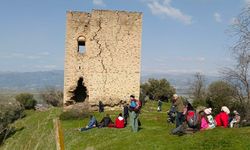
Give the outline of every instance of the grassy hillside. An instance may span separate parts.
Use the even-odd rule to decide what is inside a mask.
[[[58,109],[51,109],[50,111],[44,112],[40,112],[28,111],[26,112],[27,116],[24,118],[15,122],[14,125],[16,127],[17,131],[13,136],[6,140],[4,144],[0,149],[13,150],[23,150],[44,149],[55,149],[56,146],[54,141],[54,137],[53,124],[52,119],[59,115],[61,111]]]
[[[199,149],[212,150],[219,149],[217,150],[233,149],[231,150],[240,149],[245,150],[250,149],[250,128],[228,129],[223,129],[219,128],[212,130],[200,132],[193,134],[185,135],[180,137],[171,135],[169,133],[174,126],[166,123],[166,110],[168,107],[167,103],[163,105],[163,112],[160,113],[156,112],[156,103],[148,103],[146,107],[144,108],[140,117],[142,124],[142,129],[137,133],[132,133],[129,127],[122,129],[106,128],[98,129],[94,129],[83,132],[76,131],[75,129],[83,125],[87,125],[88,119],[80,120],[72,120],[62,121],[62,126],[63,126],[66,150],[100,149],[104,150],[107,149],[141,149],[145,150],[166,149],[179,149],[177,150],[186,149]],[[45,112],[41,112],[27,111],[27,117],[14,123],[14,125],[19,129],[12,137],[10,137],[0,149],[13,150],[34,150],[38,149],[45,150],[49,150],[56,149],[54,139],[54,134],[52,120],[61,113],[61,109],[55,108]],[[105,114],[94,113],[99,121],[104,115]],[[108,112],[113,119],[119,113],[117,112]]]

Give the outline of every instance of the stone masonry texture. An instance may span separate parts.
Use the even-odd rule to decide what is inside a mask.
[[[73,93],[71,92],[76,89],[79,78],[83,78],[83,83],[87,90],[86,93],[89,96],[83,101],[87,101],[88,105],[93,107],[98,105],[99,101],[102,101],[104,105],[109,108],[114,107],[119,107],[124,103],[129,101],[129,96],[133,93],[138,99],[140,91],[140,70],[141,48],[142,18],[142,14],[137,12],[116,11],[104,10],[94,10],[90,13],[71,11],[67,12],[66,31],[65,69],[64,74],[64,103],[72,99]],[[85,43],[85,52],[79,53],[78,46],[79,41]]]

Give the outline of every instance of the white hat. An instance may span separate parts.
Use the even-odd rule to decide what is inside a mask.
[[[239,115],[239,113],[235,110],[232,112],[236,115]]]
[[[213,108],[207,108],[204,110],[205,114],[209,115],[210,113],[211,115],[212,109]]]
[[[173,95],[174,98],[178,98],[178,95],[176,94]]]
[[[230,109],[229,111],[228,107],[224,106],[222,106],[221,111],[222,111],[228,114],[230,113]]]

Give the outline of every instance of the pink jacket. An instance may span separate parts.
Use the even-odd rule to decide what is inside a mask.
[[[202,117],[201,122],[201,128],[199,129],[204,130],[208,128],[209,128],[209,124],[205,118],[206,117]]]

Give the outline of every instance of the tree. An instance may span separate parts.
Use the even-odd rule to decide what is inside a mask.
[[[44,102],[45,102],[50,105],[57,107],[57,106],[61,106],[63,102],[63,92],[61,90],[57,89],[54,87],[48,87],[46,88],[41,91],[40,90],[40,95]]]
[[[190,96],[192,100],[193,98],[193,105],[196,106],[200,105],[204,105],[205,103],[206,92],[205,79],[204,75],[202,75],[202,74],[198,72],[194,74],[194,80],[192,84],[191,83],[190,92]]]
[[[235,43],[232,47],[231,50],[234,58],[236,62],[235,66],[231,67],[224,68],[221,73],[223,74],[225,80],[229,82],[236,90],[235,100],[236,99],[243,106],[245,106],[244,110],[247,110],[249,106],[250,102],[250,80],[249,76],[250,58],[250,5],[247,5],[242,11],[234,21],[232,25],[231,30],[235,39],[237,39]]]
[[[207,98],[206,102],[208,106],[209,107],[213,108],[215,113],[219,113],[222,106],[227,106],[230,108],[232,108],[234,101],[233,102],[234,98],[236,91],[235,93],[235,88],[228,83],[229,82],[221,81],[214,81],[209,85],[207,93]]]
[[[1,96],[0,99],[0,135],[0,147],[6,138],[7,138],[12,134],[15,132],[15,128],[10,124],[12,123],[16,120],[20,118],[24,117],[24,107],[20,105],[20,103],[15,100],[13,100],[7,97],[3,96]]]
[[[149,79],[148,80],[147,82],[142,84],[141,87],[141,93],[142,93],[146,96],[147,96],[152,100],[160,100],[158,99],[164,100],[168,100],[168,98],[172,97],[172,95],[176,92],[173,86],[165,79],[161,79],[157,80],[158,79],[151,79],[153,78]]]
[[[34,109],[36,104],[37,104],[37,102],[34,98],[33,94],[27,93],[21,93],[17,95],[16,94],[15,99],[19,102],[20,102],[21,105],[26,109]]]

